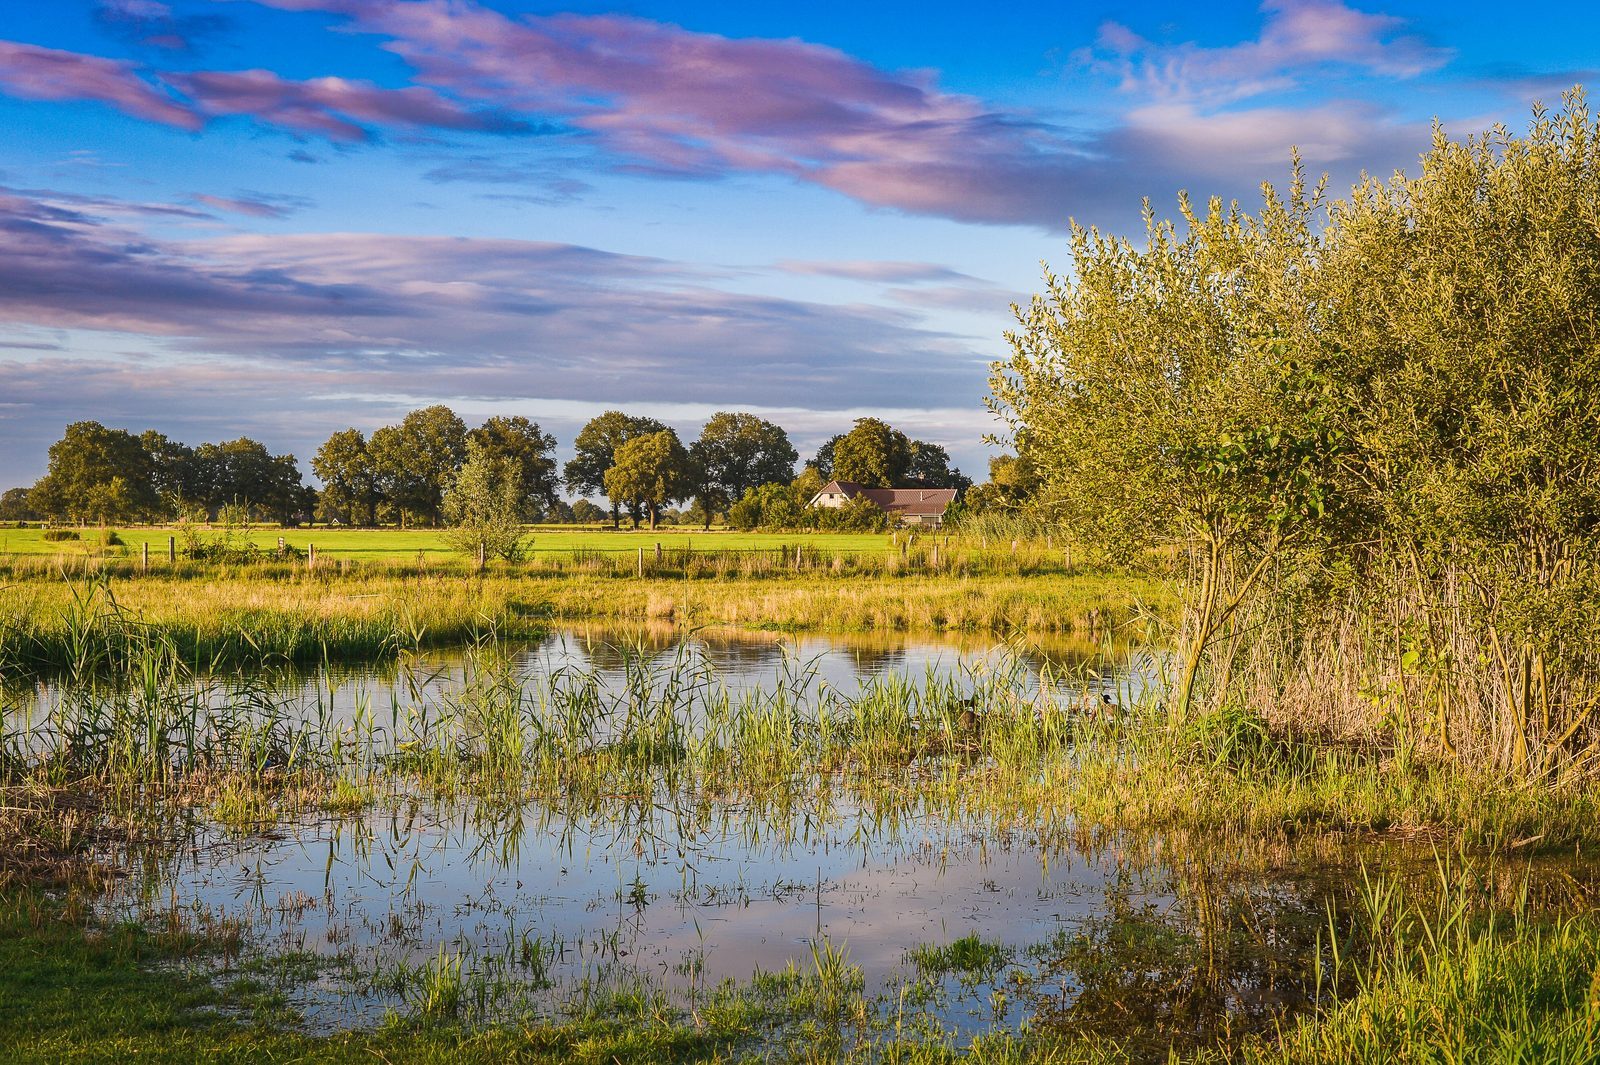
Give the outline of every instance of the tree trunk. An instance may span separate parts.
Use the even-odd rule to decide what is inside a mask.
[[[1170,709],[1169,724],[1175,726],[1189,717],[1206,644],[1209,640],[1214,622],[1214,612],[1217,586],[1220,582],[1221,546],[1214,538],[1206,543],[1206,556],[1199,602],[1197,606],[1196,629],[1186,655],[1176,697]]]

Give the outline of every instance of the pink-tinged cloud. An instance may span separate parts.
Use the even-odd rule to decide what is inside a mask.
[[[563,15],[512,18],[467,0],[262,0],[278,8],[342,13],[364,31],[387,36],[386,47],[413,65],[419,81],[451,95],[555,119],[591,134],[627,171],[713,177],[732,172],[772,173],[822,185],[876,206],[974,221],[1064,225],[1074,195],[1085,182],[1082,151],[1067,135],[1030,115],[996,109],[975,98],[941,91],[928,73],[887,72],[832,48],[797,40],[735,39],[632,17]]]
[[[234,72],[199,72],[169,76],[204,112],[214,115],[246,115],[272,125],[342,141],[369,140],[368,125],[506,133],[528,132],[531,126],[496,111],[474,111],[447,100],[434,91],[420,87],[388,89],[367,82],[330,77],[293,82],[265,69]]]
[[[93,9],[93,18],[105,30],[136,45],[174,52],[192,52],[198,40],[220,34],[231,26],[226,17],[215,14],[177,15],[168,4],[158,0],[97,0]]]
[[[1334,104],[1303,112],[1219,110],[1222,105],[1339,64],[1378,77],[1409,77],[1440,65],[1447,54],[1407,34],[1400,19],[1355,10],[1339,0],[1269,0],[1260,38],[1224,48],[1158,48],[1119,24],[1107,25],[1094,64],[1150,97],[1128,122],[1091,133],[1068,130],[1039,116],[941,90],[930,73],[885,71],[832,48],[792,39],[736,39],[622,15],[508,16],[472,0],[258,0],[279,8],[340,14],[413,66],[420,81],[456,99],[482,101],[586,131],[623,172],[715,177],[736,172],[774,174],[829,188],[871,206],[973,222],[1026,224],[1061,230],[1070,218],[1135,220],[1141,196],[1166,198],[1199,174],[1220,184],[1196,192],[1244,193],[1260,180],[1263,154],[1282,166],[1297,142],[1311,167],[1333,166],[1354,159],[1377,168],[1406,163],[1408,152],[1378,155],[1368,149],[1404,142],[1415,150],[1426,145],[1426,131],[1396,124],[1375,110]],[[1185,168],[1197,141],[1214,132],[1224,135],[1199,170]],[[1358,110],[1373,123],[1365,129],[1317,124]],[[1234,141],[1263,147],[1245,157],[1228,154]]]
[[[181,242],[160,240],[91,208],[0,189],[0,337],[7,323],[30,330],[75,329],[139,335],[168,354],[204,356],[258,366],[266,359],[293,373],[387,376],[391,393],[405,380],[415,387],[485,395],[539,394],[571,400],[772,404],[814,395],[817,407],[902,401],[908,376],[915,373],[919,397],[932,406],[972,402],[983,389],[983,358],[966,341],[928,328],[922,315],[908,310],[814,303],[733,292],[716,287],[717,275],[678,263],[557,243],[350,233],[233,236]]]
[[[1399,17],[1360,11],[1339,0],[1267,0],[1261,6],[1266,18],[1258,38],[1227,46],[1207,47],[1192,43],[1162,45],[1151,42],[1123,24],[1112,22],[1101,27],[1098,51],[1084,57],[1094,65],[1119,77],[1124,90],[1166,100],[1205,101],[1213,105],[1295,87],[1309,75],[1332,68],[1344,68],[1388,78],[1410,79],[1444,66],[1452,53],[1406,31],[1407,22]]]
[[[125,62],[15,42],[0,40],[0,90],[17,97],[47,101],[90,100],[100,102],[139,118],[193,130],[201,128],[205,119],[189,106],[171,98],[140,76],[132,65]]]
[[[201,193],[193,196],[194,201],[219,210],[255,218],[270,219],[281,219],[287,217],[297,209],[308,205],[309,201],[302,198],[263,194],[234,197],[224,197]]]

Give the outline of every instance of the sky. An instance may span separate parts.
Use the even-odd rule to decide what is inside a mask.
[[[980,481],[996,424],[983,405],[990,363],[1005,356],[1011,305],[1039,289],[1042,263],[1067,272],[1065,233],[1072,221],[1136,237],[1143,200],[1171,215],[1179,192],[1253,201],[1262,181],[1285,182],[1293,148],[1337,190],[1363,173],[1413,172],[1438,120],[1452,136],[1526,123],[1535,100],[1552,104],[1600,67],[1600,4],[1553,3],[1530,9],[1458,0],[1267,0],[1263,3],[901,3],[544,3],[492,0],[0,0],[0,488],[36,480],[65,424],[83,418],[196,443],[250,435],[306,463],[331,431],[388,425],[418,406],[446,402],[473,425],[494,414],[525,414],[560,439],[562,458],[586,419],[612,407],[664,419],[688,441],[715,410],[758,412],[786,427],[803,454],[868,414],[943,446]]]

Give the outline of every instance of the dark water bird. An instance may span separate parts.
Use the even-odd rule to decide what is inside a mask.
[[[958,708],[955,721],[956,731],[975,734],[981,732],[983,721],[983,714],[979,708],[977,695],[973,695],[957,701],[954,705]]]
[[[1094,719],[1103,717],[1108,719],[1121,713],[1123,709],[1106,692],[1095,693],[1085,692],[1080,701],[1080,707],[1085,716]]]

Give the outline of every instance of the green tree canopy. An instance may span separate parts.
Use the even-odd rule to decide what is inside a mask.
[[[50,446],[47,473],[32,489],[29,499],[34,509],[52,519],[79,522],[121,522],[154,516],[161,507],[152,472],[150,458],[139,438],[124,430],[108,428],[96,421],[80,421],[67,426],[62,438]]]
[[[1039,476],[1026,452],[1018,455],[1005,454],[993,456],[988,459],[989,479],[965,492],[963,502],[967,510],[974,513],[993,510],[1020,510],[1032,504],[1039,487]]]
[[[971,480],[963,475],[959,469],[952,466],[947,450],[942,446],[912,439],[910,446],[911,457],[905,477],[906,485],[912,487],[935,488],[955,488],[963,491],[971,485]]]
[[[497,415],[467,434],[468,444],[476,443],[490,459],[513,464],[517,472],[518,515],[523,519],[530,521],[558,502],[558,479],[556,463],[552,456],[556,443],[555,438],[543,432],[537,424],[522,416],[501,417]]]
[[[294,455],[273,455],[264,444],[246,437],[230,441],[200,444],[192,453],[194,499],[215,514],[222,506],[239,505],[250,511],[282,521],[295,515],[305,503],[304,485]]]
[[[792,485],[769,483],[747,489],[743,496],[729,507],[727,516],[729,524],[735,529],[748,530],[759,528],[786,529],[803,527],[807,522],[805,507],[807,499],[803,499]]]
[[[383,498],[404,525],[408,516],[424,523],[435,524],[440,520],[443,494],[465,461],[467,429],[461,419],[447,406],[435,405],[409,413],[399,425],[381,428],[372,434],[368,447],[376,480]]]
[[[380,497],[377,475],[365,436],[354,427],[333,433],[319,449],[311,463],[313,471],[323,483],[318,515],[324,520],[338,520],[348,524],[377,526]]]
[[[198,504],[201,495],[194,455],[194,449],[155,430],[148,430],[140,435],[140,441],[149,459],[152,485],[165,511],[170,514],[178,513],[188,504]]]
[[[820,475],[823,483],[834,477],[835,454],[839,442],[843,439],[845,434],[836,434],[823,443],[818,449],[814,457],[806,462],[806,468],[813,469]]]
[[[470,557],[499,558],[514,561],[521,557],[525,478],[519,458],[478,438],[468,438],[466,446],[467,458],[442,497],[442,515],[451,527],[447,536],[452,545]]]
[[[1337,202],[1295,177],[1284,194],[1267,185],[1257,214],[1214,201],[1202,212],[1181,201],[1178,222],[1150,219],[1142,247],[1075,227],[1070,278],[1047,274],[1045,292],[1020,312],[1011,359],[995,368],[992,405],[1016,430],[1040,480],[1036,506],[1081,538],[1114,552],[1164,543],[1195,565],[1184,668],[1171,708],[1181,718],[1193,707],[1202,670],[1216,702],[1257,648],[1272,677],[1315,674],[1284,655],[1310,656],[1351,628],[1379,633],[1351,684],[1390,692],[1400,672],[1430,669],[1419,728],[1452,754],[1470,737],[1478,755],[1513,773],[1544,773],[1600,751],[1593,694],[1600,682],[1600,362],[1600,129],[1577,93],[1556,113],[1537,112],[1525,138],[1500,130],[1459,142],[1438,131],[1417,175],[1365,180]],[[1359,621],[1313,633],[1327,602],[1362,610]]]
[[[566,463],[563,472],[567,487],[574,492],[608,494],[604,476],[613,466],[616,449],[630,439],[664,430],[667,426],[652,418],[631,416],[615,410],[605,412],[587,422],[574,441],[575,457]],[[611,513],[613,525],[619,521],[618,505],[614,500]],[[636,525],[641,515],[636,509],[631,512]]]
[[[856,421],[851,431],[838,439],[834,446],[832,478],[858,483],[868,487],[901,487],[911,467],[912,457],[911,442],[905,434],[876,418],[863,418]]]
[[[0,494],[0,521],[37,521],[41,516],[33,507],[30,500],[30,489],[26,487],[13,487]]]
[[[787,483],[793,476],[798,454],[782,427],[752,414],[717,412],[704,426],[700,436],[689,449],[695,481],[695,495],[705,527],[709,528],[712,516],[743,496],[748,489],[768,483]]]
[[[649,516],[650,528],[654,529],[660,508],[687,497],[693,488],[688,454],[671,428],[629,439],[616,449],[613,465],[605,474],[606,491],[614,506],[628,504],[635,513],[643,512]]]

